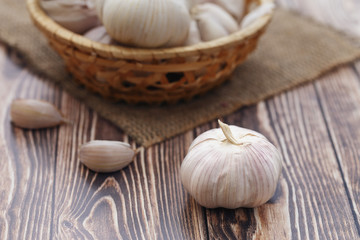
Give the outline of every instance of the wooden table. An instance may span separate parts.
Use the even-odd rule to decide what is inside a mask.
[[[281,151],[284,157],[283,171],[275,196],[266,204],[258,208],[230,210],[201,208],[184,190],[179,179],[179,167],[193,138],[204,131],[217,126],[216,121],[211,122],[162,143],[141,151],[134,163],[123,170],[112,174],[96,174],[79,163],[77,156],[78,146],[92,139],[110,139],[128,141],[135,147],[135,143],[115,127],[68,94],[47,81],[33,75],[24,66],[20,67],[14,64],[5,48],[0,47],[0,96],[2,105],[0,113],[0,239],[200,239],[360,239],[360,62],[349,64],[327,74],[316,81],[257,104],[240,110],[224,118],[225,122],[257,130],[267,136]],[[279,0],[278,4],[295,10],[345,32],[360,36],[360,0]],[[12,100],[17,97],[46,99],[59,107],[74,124],[51,129],[31,131],[12,127],[9,116],[9,106]]]

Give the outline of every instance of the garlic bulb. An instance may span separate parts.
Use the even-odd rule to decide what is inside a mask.
[[[94,4],[91,0],[41,0],[41,5],[44,10],[53,20],[69,30],[81,34],[93,27],[99,25],[100,23],[95,11]]]
[[[208,3],[204,3],[194,6],[191,10],[192,18],[197,21],[198,27],[201,37],[202,41],[208,41],[216,39],[222,37],[226,36],[238,30],[238,25],[235,20],[231,15],[216,4]]]
[[[118,141],[98,140],[93,140],[81,146],[79,154],[80,160],[82,163],[90,169],[97,172],[112,172],[117,171],[123,168],[133,161],[135,154],[135,152],[128,143]]]
[[[127,45],[139,47],[169,47],[182,45],[186,40],[189,28],[191,18],[189,12],[190,1],[184,0],[133,0],[129,1],[119,0],[96,0],[96,7],[98,15],[110,36],[121,43]]]
[[[267,2],[267,3],[262,4],[251,11],[243,18],[240,25],[240,29],[244,28],[248,26],[252,23],[257,19],[263,16],[272,12],[275,7],[275,4],[271,2]]]
[[[32,99],[17,99],[12,102],[10,112],[12,122],[17,126],[23,128],[34,129],[52,127],[56,126],[62,123],[67,122],[62,116],[62,115],[55,106],[50,103],[44,101]]]
[[[281,171],[282,163],[282,158],[280,152],[263,135],[251,130],[235,126],[229,126],[219,121],[220,128],[210,130],[198,136],[192,143],[186,156],[181,165],[180,175],[184,187],[195,199],[201,205],[210,208],[223,207],[232,209],[242,207],[256,207],[268,201],[274,194]]]

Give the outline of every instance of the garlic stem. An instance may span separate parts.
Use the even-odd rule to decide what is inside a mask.
[[[232,133],[229,126],[228,125],[224,123],[219,120],[218,121],[219,125],[227,140],[231,142],[233,144],[238,145],[242,145],[240,146],[251,144],[247,142],[240,142],[236,139],[235,138]],[[247,133],[243,135],[238,139],[241,139],[245,137],[246,136],[250,136],[259,137],[251,133]]]
[[[231,131],[229,126],[228,125],[224,123],[219,120],[218,121],[219,125],[221,129],[228,141],[229,141],[233,144],[237,145],[241,145],[243,143],[238,142],[233,135]]]

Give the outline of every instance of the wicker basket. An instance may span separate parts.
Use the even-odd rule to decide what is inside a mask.
[[[227,79],[236,67],[245,60],[249,53],[255,49],[258,39],[265,30],[271,18],[271,13],[257,20],[250,26],[229,36],[191,46],[162,49],[151,49],[129,48],[120,46],[101,44],[74,33],[60,26],[47,16],[41,8],[38,0],[27,0],[27,6],[34,24],[44,33],[50,44],[60,55],[64,60],[68,70],[78,82],[84,85],[89,89],[98,93],[104,97],[134,103],[142,102],[151,103],[159,103],[163,102],[174,103],[183,99],[187,100],[197,95],[204,93],[217,86]],[[252,3],[261,4],[268,2],[273,2],[273,0],[246,0],[247,7]]]

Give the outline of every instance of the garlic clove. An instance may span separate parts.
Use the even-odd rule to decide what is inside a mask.
[[[191,145],[187,154],[181,165],[180,174],[184,188],[190,193],[200,205],[210,208],[223,207],[232,209],[242,207],[255,207],[265,203],[274,195],[281,172],[282,162],[282,156],[275,146],[270,143],[264,136],[254,131],[234,126],[229,126],[219,121],[220,128],[210,130],[198,136]]]
[[[83,36],[93,41],[106,44],[116,44],[112,39],[107,33],[105,28],[103,26],[99,26],[87,31]]]
[[[128,143],[118,141],[98,140],[93,140],[81,146],[79,154],[80,160],[85,166],[92,170],[96,172],[112,172],[117,171],[123,168],[132,162],[135,156],[135,152]]]
[[[199,4],[200,1],[203,1],[201,0],[184,0],[185,4],[188,10],[189,8],[189,11],[192,7],[198,4]]]
[[[184,44],[186,46],[194,45],[198,43],[202,42],[201,39],[200,33],[196,22],[195,20],[192,20],[190,24],[189,31],[187,39]]]
[[[44,101],[32,99],[17,99],[12,102],[10,112],[12,121],[16,126],[24,128],[33,129],[52,127],[56,126],[67,121],[62,117],[62,115],[56,107],[50,103]]]
[[[241,22],[240,27],[240,29],[242,29],[250,25],[256,20],[261,17],[271,13],[275,7],[275,4],[271,2],[266,2],[268,3],[261,4],[261,5],[257,7],[246,15],[244,17]]]
[[[238,21],[241,19],[244,13],[245,4],[244,0],[211,0],[207,1],[216,4],[221,7],[229,13]]]
[[[233,17],[228,13],[220,7],[215,4],[209,3],[203,3],[205,4],[200,4],[196,6],[191,10],[193,18],[197,21],[200,34],[203,41],[210,41],[222,37],[226,36],[236,31],[237,31],[238,25]]]
[[[100,22],[96,14],[95,7],[91,0],[41,0],[40,3],[43,9],[48,15],[51,18],[56,22],[67,29],[73,32],[81,34],[93,27],[98,26]]]

